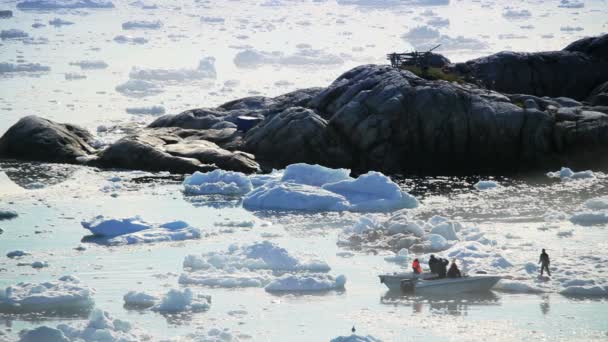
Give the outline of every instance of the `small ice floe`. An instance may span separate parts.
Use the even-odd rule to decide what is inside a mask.
[[[557,7],[564,8],[570,8],[568,9],[577,8],[584,8],[585,5],[583,1],[577,0],[561,0],[559,6]]]
[[[531,17],[532,15],[530,11],[526,9],[506,8],[506,9],[502,14],[503,17],[510,20],[516,20],[527,19]]]
[[[15,29],[10,29],[6,30],[1,30],[0,33],[0,39],[16,39],[25,38],[29,37],[29,34],[21,30]]]
[[[545,290],[531,285],[525,282],[517,281],[506,280],[502,279],[504,280],[499,281],[497,285],[494,286],[494,289],[498,291],[513,293],[540,293],[545,292]]]
[[[0,209],[0,221],[3,220],[8,220],[13,219],[19,216],[17,212],[13,210],[4,209]]]
[[[566,167],[562,167],[560,171],[550,172],[547,173],[547,176],[551,178],[559,178],[562,180],[568,180],[589,179],[595,179],[595,174],[590,170],[575,172],[570,169]]]
[[[182,285],[195,285],[211,287],[233,288],[262,287],[269,283],[273,277],[269,272],[255,272],[244,269],[230,269],[224,270],[210,267],[198,272],[182,273],[178,279],[178,283]],[[187,264],[186,259],[183,265]]]
[[[81,324],[70,325],[66,324],[60,324],[55,328],[44,326],[29,330],[24,330],[19,333],[21,337],[20,342],[38,342],[42,341],[55,342],[68,342],[73,341],[96,342],[130,342],[151,340],[151,337],[137,329],[133,328],[129,322],[114,318],[107,312],[97,309],[91,312],[88,322]]]
[[[68,80],[72,81],[73,80],[79,80],[88,78],[85,76],[87,75],[75,73],[67,73],[65,74],[64,75],[65,79]]]
[[[76,277],[70,276],[63,276],[58,281],[54,281],[39,283],[28,283],[24,282],[13,285],[0,290],[0,311],[5,312],[34,312],[89,309],[93,306],[92,291],[87,287],[82,285]]]
[[[163,24],[160,20],[152,21],[147,21],[144,20],[140,21],[128,21],[122,24],[122,29],[125,30],[146,29],[158,29],[162,28]]]
[[[588,286],[571,286],[567,287],[560,292],[560,294],[568,296],[608,296],[608,287],[596,285],[590,285]]]
[[[197,228],[192,227],[187,223],[183,221],[174,221],[161,224],[148,223],[138,216],[119,219],[105,218],[102,214],[88,221],[84,221],[80,224],[94,235],[88,240],[105,245],[118,245],[150,243],[196,239],[201,238],[201,231]]]
[[[608,224],[608,211],[585,211],[583,212],[579,212],[575,213],[570,217],[570,221],[575,224],[583,226],[587,226],[600,225]]]
[[[290,254],[287,250],[269,241],[264,241],[246,245],[238,245],[234,244],[229,247],[227,251],[217,252],[211,252],[204,254],[200,257],[192,255],[187,256],[184,261],[183,266],[194,270],[208,269],[212,267],[216,269],[232,269],[230,268],[256,270],[293,271],[327,272],[331,269],[326,262],[319,260],[305,258],[295,255]]]
[[[191,289],[187,288],[182,290],[174,289],[169,290],[166,295],[161,298],[160,302],[151,307],[151,310],[165,313],[186,312],[197,312],[209,310],[211,303],[211,297],[205,295],[195,294]]]
[[[200,60],[197,68],[191,69],[145,69],[134,67],[129,74],[130,79],[150,81],[182,81],[206,79],[213,79],[217,77],[217,73],[215,67],[215,58],[211,57],[207,57]]]
[[[220,24],[225,22],[225,19],[221,17],[212,17],[204,16],[200,18],[200,20],[202,23],[213,24]]]
[[[28,255],[30,255],[30,253],[22,250],[13,250],[15,251],[11,251],[6,254],[7,257],[12,259],[15,258],[19,258]]]
[[[158,9],[158,7],[157,5],[153,3],[149,3],[138,0],[130,3],[128,4],[131,6],[136,7],[141,9],[148,10]]]
[[[345,336],[341,336],[331,339],[330,342],[381,342],[383,341],[379,339],[369,335],[365,336],[361,335],[357,335],[353,333],[352,335]]]
[[[339,290],[344,288],[346,282],[346,278],[343,274],[336,277],[325,274],[286,274],[269,283],[269,284],[264,287],[267,292],[309,292],[333,290]]]
[[[128,81],[117,86],[115,88],[116,91],[126,96],[139,97],[151,96],[159,94],[164,91],[161,87],[151,82],[140,80],[128,80]]]
[[[25,0],[17,3],[17,8],[24,10],[47,10],[70,9],[91,9],[110,8],[114,8],[113,2],[101,0]]]
[[[234,59],[234,64],[240,68],[257,68],[266,65],[271,65],[293,67],[320,66],[338,66],[344,63],[343,58],[337,55],[330,54],[324,51],[310,48],[301,48],[292,54],[288,55],[278,51],[272,52],[260,51],[253,49],[248,49],[237,53]]]
[[[69,65],[76,66],[77,66],[84,70],[91,69],[104,69],[108,67],[108,65],[106,62],[99,60],[84,60],[80,61],[70,62]]]
[[[484,190],[493,189],[499,187],[499,185],[497,182],[489,180],[481,180],[474,184],[474,188],[478,190]]]
[[[608,196],[602,196],[604,197],[599,197],[590,199],[586,201],[585,201],[583,205],[587,208],[593,210],[604,210],[608,209]],[[1,213],[0,216],[1,218]]]
[[[184,336],[179,337],[176,341],[185,342],[239,342],[240,340],[238,336],[232,333],[230,329],[226,328],[222,329],[216,328],[212,328],[206,332],[202,331]]]
[[[44,261],[35,261],[31,263],[18,263],[17,266],[29,266],[36,269],[44,268],[49,266],[48,262]]]
[[[146,115],[160,115],[165,114],[165,108],[162,106],[150,106],[146,107],[132,107],[126,108],[126,112],[129,114]]]
[[[230,227],[249,228],[253,228],[255,225],[255,221],[249,220],[237,221],[239,220],[224,220],[226,221],[214,223],[216,224],[213,225],[220,227]]]
[[[51,70],[51,68],[37,63],[14,64],[10,63],[0,63],[0,74],[15,73],[25,73],[25,72],[29,73],[46,72]]]
[[[554,210],[552,209],[548,209],[543,215],[543,219],[547,222],[557,222],[567,220],[569,217],[569,215],[561,211]]]
[[[377,172],[369,172],[355,179],[348,176],[348,170],[342,169],[335,170],[316,165],[300,164],[292,164],[287,167],[280,181],[268,182],[255,189],[246,195],[243,200],[243,206],[250,210],[295,210],[318,211],[344,211],[377,212],[390,211],[403,208],[413,208],[419,206],[416,198],[403,191],[385,175]],[[333,181],[333,177],[338,177],[339,181]]]
[[[184,189],[184,193],[188,195],[202,195],[217,194],[234,196],[238,195],[242,195],[250,192],[253,188],[251,181],[245,174],[238,172],[219,170],[203,173],[198,171],[190,176],[186,177],[183,183]]]
[[[145,44],[149,42],[149,40],[143,37],[136,37],[121,35],[114,37],[114,41],[120,44],[127,44],[140,45]]]
[[[50,26],[59,27],[64,26],[73,25],[74,23],[70,21],[64,20],[60,18],[54,18],[48,22]]]

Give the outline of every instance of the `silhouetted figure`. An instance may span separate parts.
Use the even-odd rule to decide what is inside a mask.
[[[356,331],[354,324],[351,330],[352,333],[354,334]]]
[[[422,269],[419,261],[416,257],[413,262],[412,265],[413,272],[416,274],[420,274],[422,273]]]
[[[445,278],[447,274],[447,267],[449,263],[449,261],[445,259],[441,258],[438,259],[437,269],[439,278]]]
[[[542,249],[542,254],[541,252],[539,262],[541,265],[541,270],[540,274],[541,276],[543,275],[543,271],[546,270],[547,273],[550,277],[551,275],[549,268],[550,263],[550,259],[548,255],[545,250],[546,249]]]
[[[429,261],[429,268],[431,272],[437,274],[438,272],[438,268],[439,260],[433,255],[431,255]]]
[[[456,260],[454,259],[453,258],[452,263],[448,271],[447,276],[450,278],[458,278],[462,276],[461,273],[456,264]]]

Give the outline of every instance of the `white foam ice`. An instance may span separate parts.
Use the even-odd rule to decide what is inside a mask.
[[[250,192],[253,188],[251,181],[245,174],[238,172],[219,170],[220,169],[209,172],[200,172],[198,171],[191,175],[186,177],[183,183],[184,189],[184,193],[190,195],[200,195],[217,194],[234,196],[238,195],[242,195]]]
[[[159,94],[163,92],[163,90],[161,87],[154,83],[147,81],[135,79],[131,79],[115,87],[116,91],[121,93],[126,96],[139,97],[151,96]]]
[[[17,3],[17,8],[24,10],[47,10],[70,9],[88,9],[111,8],[115,7],[111,1],[98,0],[25,0]]]
[[[196,272],[182,273],[178,279],[179,284],[186,285],[195,285],[211,287],[232,288],[257,287],[262,287],[269,283],[273,277],[271,273],[257,270],[255,272],[244,269],[238,269],[234,268],[223,270],[225,269],[217,269],[211,265],[206,268],[204,268],[202,272]],[[187,264],[185,260],[183,264]]]
[[[135,20],[137,21],[128,21],[122,24],[123,31],[124,30],[149,29],[160,29],[163,25],[163,24],[160,20],[152,21],[141,20],[139,21]]]
[[[332,169],[317,165],[293,164],[286,168],[280,181],[270,181],[253,190],[244,197],[243,205],[246,209],[259,210],[297,210],[320,211],[355,211],[364,212],[387,211],[404,208],[415,208],[419,203],[414,197],[403,191],[385,175],[377,172],[369,172],[354,179],[349,176],[350,171],[346,169]]]
[[[604,196],[600,197],[594,198],[585,201],[583,205],[587,208],[593,210],[604,210],[608,209],[608,196]],[[1,218],[1,213],[0,216]]]
[[[113,38],[114,41],[120,44],[131,44],[138,45],[145,44],[149,42],[149,40],[143,37],[135,37],[123,35],[119,35]]]
[[[235,244],[231,245],[227,251],[206,253],[199,257],[192,255],[187,256],[184,261],[183,266],[194,270],[208,269],[212,267],[216,269],[237,269],[260,270],[285,271],[298,271],[327,272],[331,269],[326,262],[290,254],[287,250],[269,241],[264,241],[240,246]]]
[[[159,298],[153,295],[144,292],[130,291],[123,296],[124,302],[126,306],[143,307],[152,307],[158,302]]]
[[[308,292],[334,290],[344,289],[346,278],[343,274],[336,277],[325,274],[285,274],[277,278],[264,287],[267,292]]]
[[[199,61],[198,67],[193,69],[146,69],[134,67],[129,74],[130,79],[134,80],[157,81],[182,81],[206,79],[214,79],[218,76],[215,67],[215,57],[205,57]]]
[[[21,64],[5,63],[0,63],[0,74],[11,73],[24,73],[28,72],[33,73],[50,71],[51,69],[50,67],[36,63],[25,63]]]
[[[97,309],[91,312],[87,323],[73,325],[61,324],[54,328],[46,326],[42,326],[31,330],[25,330],[20,333],[21,337],[20,342],[38,342],[40,341],[51,342],[135,342],[152,339],[151,337],[137,329],[133,328],[129,322],[118,319],[114,319],[108,312]]]
[[[257,68],[266,65],[285,66],[289,67],[324,66],[336,66],[341,65],[345,62],[342,57],[324,52],[325,51],[309,48],[298,49],[294,54],[286,54],[280,51],[275,51],[271,52],[252,49],[248,49],[238,52],[234,58],[234,64],[240,68]]]
[[[171,313],[180,312],[197,312],[209,310],[211,303],[211,297],[209,296],[194,293],[191,289],[187,288],[182,290],[174,289],[169,290],[161,299],[158,303],[151,307],[151,310],[161,312]]]
[[[108,67],[107,63],[101,60],[82,60],[80,61],[70,62],[69,64],[73,66],[77,66],[84,70],[91,69],[104,69]]]
[[[547,176],[551,178],[559,178],[562,180],[568,180],[589,179],[595,179],[595,174],[590,170],[575,172],[569,168],[565,167],[561,167],[560,171],[550,172],[547,173]]]
[[[481,180],[474,184],[475,189],[480,190],[484,190],[493,189],[499,187],[499,185],[497,182],[489,180]]]
[[[10,29],[6,30],[1,30],[0,33],[0,39],[16,39],[25,38],[29,37],[29,34],[24,31],[17,29]]]
[[[165,114],[165,108],[162,106],[149,106],[145,107],[132,107],[126,108],[126,112],[130,114],[149,115],[160,115]]]
[[[138,216],[116,219],[110,218],[106,219],[102,214],[90,220],[81,222],[82,226],[93,234],[97,243],[109,245],[118,245],[150,243],[196,239],[201,238],[201,231],[197,228],[191,227],[186,221],[173,221],[161,224],[148,223]]]
[[[22,282],[5,288],[0,290],[0,311],[7,312],[34,312],[47,311],[78,310],[87,309],[93,306],[92,290],[81,284],[77,278],[72,276],[65,276],[56,281],[52,281],[40,283],[32,283]]]

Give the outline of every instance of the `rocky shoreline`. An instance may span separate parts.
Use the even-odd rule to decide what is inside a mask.
[[[464,63],[447,65],[446,70],[478,82],[473,83],[423,79],[410,72],[383,65],[363,65],[346,72],[326,88],[301,89],[275,98],[257,96],[232,101],[215,108],[192,109],[177,115],[163,115],[144,129],[130,134],[103,148],[95,148],[92,134],[78,126],[57,123],[35,116],[23,117],[0,138],[0,158],[81,164],[100,167],[187,173],[217,169],[254,173],[299,162],[351,169],[357,173],[373,170],[393,174],[500,174],[550,169],[565,165],[578,168],[606,168],[608,162],[603,156],[608,148],[608,35],[578,40],[561,51],[530,53],[503,52]],[[247,132],[237,131],[237,118],[244,115],[259,119],[259,123]]]

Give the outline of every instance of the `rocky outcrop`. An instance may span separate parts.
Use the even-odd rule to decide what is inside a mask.
[[[594,106],[608,106],[608,81],[605,82],[601,84],[592,91],[587,100],[587,102]]]
[[[541,52],[533,53],[503,52],[454,65],[452,69],[466,78],[473,79],[481,83],[484,87],[502,92],[554,97],[567,97],[582,101],[589,96],[590,92],[600,84],[608,80],[608,34],[598,37],[585,38],[571,44],[562,51]]]
[[[337,166],[350,165],[351,154],[346,152],[344,148],[346,146],[339,141],[339,137],[333,129],[329,128],[327,121],[320,116],[313,110],[301,107],[290,107],[266,120],[248,132],[244,139],[245,141],[244,148],[255,153],[257,157],[269,166],[281,168],[288,164],[300,162],[315,163],[331,166]]]
[[[92,135],[84,129],[74,125],[57,123],[52,121],[35,116],[27,116],[22,118],[5,133],[0,139],[0,158],[7,158],[48,162],[69,163],[76,163],[78,157],[85,157],[95,153],[95,149],[89,144],[93,139]]]

